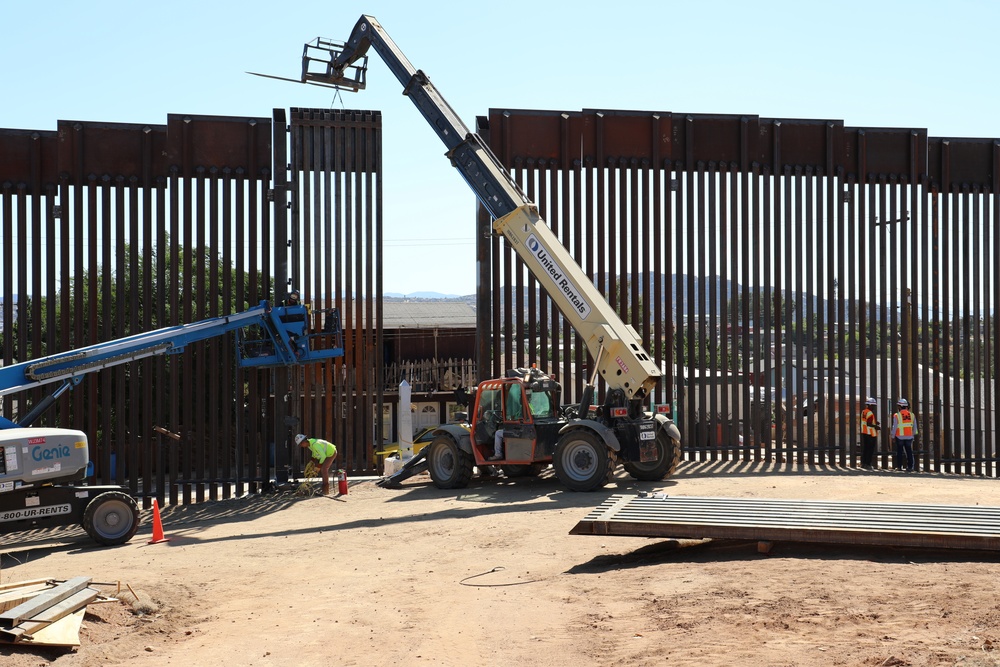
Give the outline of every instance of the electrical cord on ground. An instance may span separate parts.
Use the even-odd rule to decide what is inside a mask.
[[[503,587],[520,585],[524,584],[533,583],[540,581],[535,579],[524,581],[499,584],[471,584],[466,582],[472,579],[496,572],[506,569],[502,566],[497,566],[488,571],[467,577],[458,582],[462,585],[474,587]]]

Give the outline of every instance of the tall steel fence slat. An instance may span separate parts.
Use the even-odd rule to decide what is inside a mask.
[[[839,122],[689,114],[600,111],[564,112],[502,111],[479,120],[502,162],[518,175],[526,164],[569,170],[584,167],[581,180],[565,182],[583,194],[567,231],[565,213],[550,213],[560,198],[535,190],[543,217],[558,219],[564,242],[613,307],[640,332],[646,345],[671,371],[653,396],[676,397],[675,413],[689,457],[708,460],[738,456],[776,457],[787,462],[857,465],[860,409],[865,397],[875,396],[882,425],[878,464],[894,466],[889,427],[898,398],[908,398],[918,419],[917,459],[925,469],[994,475],[996,464],[994,400],[996,375],[995,264],[997,209],[992,163],[997,162],[997,141],[934,139],[921,129],[851,128]],[[497,297],[496,322],[525,317],[528,326],[554,330],[566,322],[542,303],[535,307]],[[516,283],[495,267],[486,290],[501,293]],[[662,179],[644,177],[645,164],[666,168]],[[573,402],[580,389],[574,384],[565,398]],[[640,302],[652,316],[632,313]],[[602,243],[574,242],[579,237],[602,239]]]
[[[373,474],[376,470],[373,449],[377,439],[381,439],[382,390],[382,320],[378,303],[382,300],[381,231],[381,115],[377,112],[292,108],[290,128],[292,207],[290,244],[292,261],[289,276],[311,309],[310,327],[324,327],[334,308],[339,312],[344,334],[345,357],[317,366],[293,370],[290,376],[291,419],[304,434],[331,439],[338,448],[337,465],[351,474]],[[305,461],[301,452],[291,451],[292,476],[301,474]]]
[[[852,396],[875,395],[886,427],[898,397],[910,398],[919,421],[918,459],[930,470],[992,475],[996,470],[995,398],[997,321],[998,141],[928,138],[925,130],[850,128],[837,122],[643,112],[505,112],[477,123],[608,300],[639,333],[667,371],[653,397],[670,402],[693,457],[713,459],[749,455],[748,447],[790,461],[854,462],[858,421]],[[286,275],[307,281],[314,310],[339,302],[353,357],[292,375],[294,396],[310,397],[301,411],[318,431],[332,428],[349,468],[369,470],[372,422],[382,400],[374,361],[381,356],[380,316],[375,301],[342,296],[353,291],[380,296],[380,171],[369,162],[380,153],[377,117],[362,113],[333,130],[310,129],[308,220],[291,219],[293,238],[320,249],[332,217],[332,260],[285,248],[287,217],[268,204],[271,120],[170,116],[166,126],[60,122],[59,132],[0,131],[0,214],[5,238],[34,242],[3,245],[3,363],[234,309],[283,294]],[[228,494],[228,479],[258,484],[279,458],[288,468],[290,428],[267,405],[290,392],[281,374],[225,370],[233,354],[229,340],[196,345],[179,358],[151,360],[89,378],[60,402],[49,423],[81,425],[91,435],[97,478],[124,481],[138,493],[185,502]],[[504,353],[491,356],[494,370],[535,360],[563,366],[567,401],[579,396],[591,358],[577,345],[566,321],[500,242],[481,252],[494,330],[503,332]],[[13,416],[46,393],[37,389],[3,401],[2,414]],[[515,332],[538,330],[542,346],[514,344]],[[892,465],[887,427],[880,433],[881,465]],[[180,443],[152,433],[153,424],[181,432]],[[35,242],[73,236],[74,251]],[[817,393],[809,410],[799,410],[804,393]],[[156,309],[147,294],[167,285]],[[118,293],[122,272],[135,284]],[[487,340],[478,354],[491,357]]]
[[[270,162],[270,120],[170,116],[166,126],[157,126],[60,121],[58,134],[0,130],[0,221],[18,247],[5,245],[3,281],[3,364],[236,310],[270,297],[268,266],[254,240],[267,240],[270,217],[256,187],[244,188],[242,183],[267,181]],[[236,372],[233,342],[228,338],[195,346],[179,357],[142,360],[90,375],[43,418],[42,423],[79,428],[90,435],[95,482],[119,482],[148,503],[153,497],[173,503],[227,496],[233,483],[268,480],[262,439],[245,434],[251,422],[258,432],[266,420],[245,418],[239,413],[268,396],[266,372]],[[3,414],[16,418],[47,393],[43,388],[4,400]],[[162,438],[152,427],[178,432],[181,441]]]

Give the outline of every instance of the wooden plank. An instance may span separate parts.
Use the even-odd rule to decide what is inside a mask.
[[[75,647],[80,646],[80,631],[86,610],[84,607],[66,616],[29,636],[25,636],[20,643],[28,645]]]
[[[53,578],[40,578],[38,579],[26,580],[18,582],[10,582],[6,584],[0,584],[0,591],[4,591],[26,586],[31,586],[37,584],[54,583]]]
[[[23,629],[25,635],[30,635],[47,625],[56,622],[79,609],[84,608],[98,597],[99,593],[95,589],[86,588],[57,604],[50,607],[40,614],[22,622],[16,627]]]
[[[54,587],[48,591],[37,595],[32,599],[12,609],[0,614],[0,626],[10,628],[16,626],[24,620],[32,618],[49,608],[72,596],[89,585],[92,580],[90,577],[75,577]]]
[[[14,608],[28,600],[36,596],[39,592],[47,590],[54,585],[47,582],[41,582],[27,585],[14,589],[8,589],[0,594],[0,614]]]
[[[85,610],[87,605],[100,595],[95,589],[85,588],[62,601],[47,608],[36,616],[22,622],[10,629],[0,628],[0,640],[12,643],[23,641],[30,638],[66,617],[82,609]]]

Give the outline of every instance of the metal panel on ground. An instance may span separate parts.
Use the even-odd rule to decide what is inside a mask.
[[[862,545],[1000,550],[1000,507],[931,505],[927,504],[671,496],[657,493],[634,496],[615,494],[586,516],[569,533],[580,535],[610,535],[698,539],[702,538],[810,542]]]

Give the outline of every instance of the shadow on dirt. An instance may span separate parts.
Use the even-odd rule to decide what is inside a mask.
[[[699,478],[724,476],[737,478],[778,476],[785,477],[807,476],[811,477],[836,476],[848,476],[895,475],[900,474],[887,467],[871,471],[836,464],[801,462],[788,458],[777,458],[770,460],[759,460],[745,459],[729,460],[683,461],[673,476],[664,481],[667,483]],[[914,473],[917,478],[927,476],[960,480],[978,478],[931,472]]]
[[[167,532],[185,525],[204,523],[233,523],[247,521],[280,511],[305,498],[289,492],[255,494],[223,500],[165,507],[160,512],[162,526]],[[52,528],[27,530],[0,535],[0,568],[22,563],[28,557],[39,558],[53,552],[64,552],[68,553],[99,550],[110,550],[116,547],[106,547],[93,542],[80,525]],[[152,534],[153,526],[153,510],[140,510],[140,527],[130,544],[148,541]],[[172,535],[167,538],[173,542]]]
[[[735,461],[684,461],[670,478],[655,482],[638,482],[620,468],[610,484],[592,493],[573,492],[562,486],[551,467],[534,477],[474,476],[466,488],[445,490],[437,488],[426,473],[405,481],[400,488],[377,488],[385,503],[427,500],[454,499],[456,507],[429,512],[417,507],[405,516],[338,522],[338,515],[308,528],[261,532],[248,531],[243,535],[214,538],[199,536],[203,526],[245,522],[280,511],[311,498],[297,494],[290,488],[227,499],[161,508],[162,525],[168,537],[165,547],[225,540],[247,540],[265,536],[285,536],[461,518],[556,509],[570,509],[568,523],[574,524],[614,494],[633,495],[642,491],[672,493],[687,480],[703,477],[830,476],[894,475],[889,472],[871,472],[826,465]],[[0,568],[52,553],[113,549],[95,544],[79,526],[15,532],[0,536]],[[843,546],[789,548],[786,543],[771,556],[814,558],[864,558],[866,553],[889,554],[903,553],[903,549],[870,551]],[[655,549],[646,547],[619,557],[607,568],[632,567],[646,563],[652,558],[672,558],[675,552],[686,558],[695,551],[664,546],[683,541],[668,540]],[[713,553],[709,558],[765,558],[742,541],[737,549],[717,539],[699,550]],[[147,541],[152,533],[153,511],[142,509],[141,526],[130,544]],[[984,560],[967,552],[944,551],[948,560]],[[377,485],[375,480],[352,480],[351,488]],[[929,552],[910,549],[911,560]],[[580,568],[605,567],[599,559]],[[329,497],[330,502],[349,502],[348,498]],[[995,560],[995,554],[987,553],[986,560]]]
[[[603,554],[565,570],[567,574],[592,574],[657,565],[672,562],[691,564],[703,564],[725,562],[742,562],[776,558],[790,560],[829,561],[856,561],[863,571],[865,563],[900,564],[927,564],[944,563],[959,564],[996,562],[997,554],[989,551],[973,550],[957,550],[859,546],[792,542],[775,542],[768,553],[759,553],[757,541],[712,539],[698,540],[683,540],[667,539],[643,546],[635,550],[617,554]]]
[[[671,488],[678,483],[671,478],[655,482],[639,482],[620,470],[608,485],[594,492],[573,492],[560,483],[550,466],[537,476],[509,478],[500,474],[489,476],[475,475],[464,489],[438,489],[426,473],[404,481],[400,488],[385,488],[386,494],[396,494],[395,497],[387,497],[387,502],[400,502],[414,499],[452,497],[457,500],[508,505],[512,503],[524,502],[546,498],[567,507],[597,507],[608,495],[621,494],[637,494],[641,491],[654,492]]]
[[[65,648],[59,647],[24,646],[23,644],[11,645],[0,645],[0,658],[8,657],[21,656],[28,654],[38,658],[40,665],[45,665],[53,662],[64,656],[69,656],[74,653],[74,649],[70,647]]]

